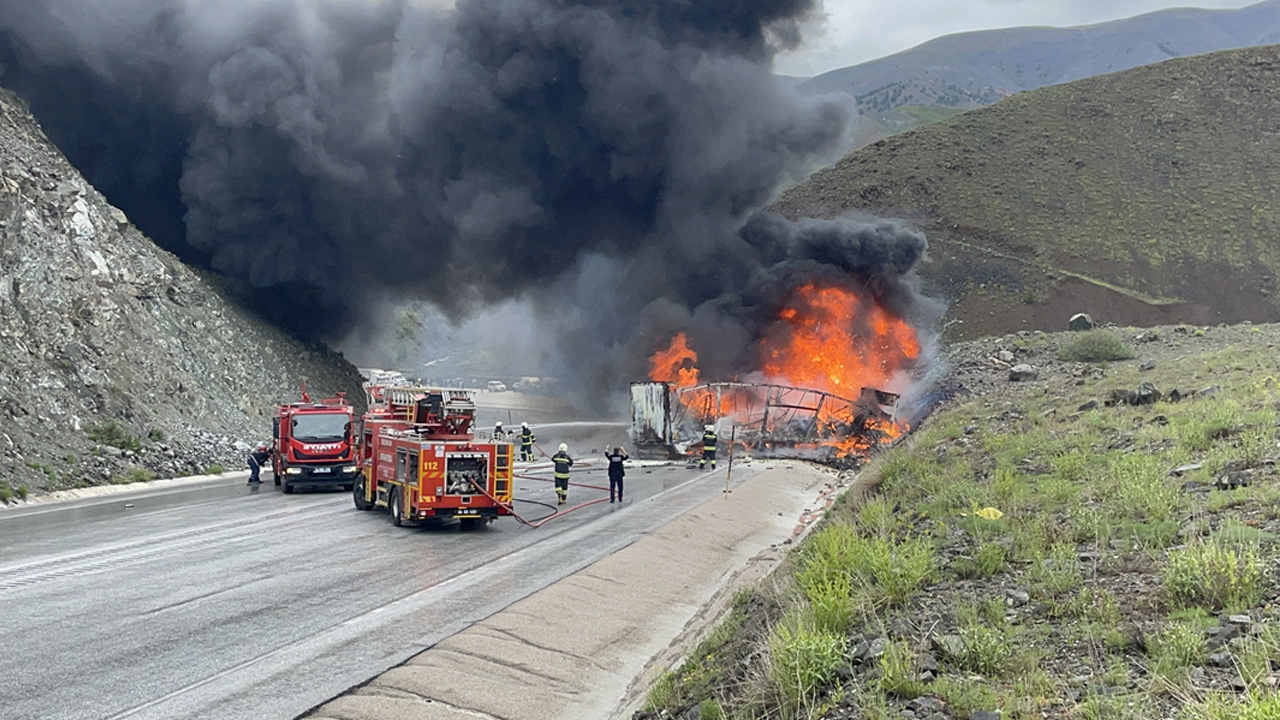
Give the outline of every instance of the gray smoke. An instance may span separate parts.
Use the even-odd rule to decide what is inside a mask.
[[[898,313],[928,321],[908,274],[925,250],[924,238],[894,223],[787,221],[760,211],[780,189],[836,155],[846,143],[850,108],[835,99],[801,98],[774,80],[769,67],[775,51],[794,45],[817,0],[461,0],[447,9],[401,0],[244,0],[219,4],[192,0],[44,0],[0,4],[0,83],[21,93],[70,160],[142,229],[178,255],[228,275],[261,311],[302,334],[336,341],[359,327],[390,298],[427,301],[456,319],[503,300],[527,297],[543,311],[566,367],[601,388],[642,370],[645,356],[681,325],[703,339],[715,372],[749,367],[745,349],[798,282],[822,278],[868,289]]]

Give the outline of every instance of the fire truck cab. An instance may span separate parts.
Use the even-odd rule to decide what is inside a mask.
[[[386,508],[397,527],[407,521],[460,520],[464,529],[485,524],[511,512],[513,444],[474,430],[475,406],[471,391],[414,386],[388,387],[367,383],[368,409],[362,420],[358,442],[360,471],[353,488],[354,505],[359,510]]]
[[[278,405],[272,423],[273,451],[272,464],[275,484],[287,494],[299,487],[341,487],[349,490],[359,472],[353,432],[353,410],[341,392],[335,397],[312,403],[304,388],[302,402]]]

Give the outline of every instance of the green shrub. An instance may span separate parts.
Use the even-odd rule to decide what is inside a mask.
[[[1117,694],[1111,695],[1092,694],[1082,701],[1079,707],[1079,716],[1084,720],[1149,720],[1152,716],[1147,706],[1150,696]]]
[[[880,497],[864,501],[859,507],[857,513],[857,529],[864,535],[882,537],[887,537],[900,523],[899,514],[893,511],[893,504],[886,498]]]
[[[662,710],[671,708],[676,696],[675,688],[676,680],[675,673],[669,671],[663,673],[653,684],[649,690],[645,708],[649,710]]]
[[[148,481],[154,479],[155,475],[152,471],[139,467],[131,468],[124,476],[116,476],[111,479],[112,484],[129,484]]]
[[[87,436],[97,443],[135,452],[139,451],[142,446],[140,440],[129,432],[113,419],[91,427],[87,432]]]
[[[776,625],[768,638],[770,654],[768,675],[786,708],[793,714],[800,709],[810,707],[816,699],[818,693],[835,675],[838,669],[846,664],[844,635],[818,629],[801,615],[791,614]]]
[[[1275,534],[1247,525],[1234,518],[1228,518],[1219,529],[1211,535],[1211,540],[1219,544],[1231,546],[1246,545],[1257,545],[1274,542],[1277,538]]]
[[[709,697],[703,700],[698,706],[699,720],[725,720],[726,716],[717,699]]]
[[[890,642],[879,660],[880,678],[879,685],[883,691],[903,698],[912,699],[925,694],[926,688],[919,678],[920,670],[914,654],[907,643],[902,641]]]
[[[897,544],[887,541],[874,541],[869,544],[868,551],[871,573],[877,586],[884,594],[890,604],[901,605],[914,596],[916,592],[930,582],[936,567],[934,547],[925,540],[908,540]]]
[[[1205,636],[1202,629],[1194,623],[1174,623],[1146,639],[1147,655],[1154,660],[1156,673],[1169,678],[1181,671],[1203,663],[1207,653]]]
[[[1265,567],[1256,550],[1250,547],[1232,547],[1222,543],[1208,542],[1195,544],[1170,552],[1162,578],[1165,595],[1171,605],[1177,608],[1201,607],[1211,610],[1243,610],[1255,607],[1262,597]]]
[[[28,497],[29,491],[28,486],[24,484],[18,485],[15,489],[18,498],[25,501]]]
[[[216,475],[225,472],[225,468],[218,464],[214,464],[209,466],[205,469],[204,473],[210,475]]]
[[[1180,716],[1180,720],[1277,720],[1280,716],[1280,695],[1259,693],[1251,696],[1242,703],[1233,695],[1212,694],[1205,701],[1186,706]]]
[[[1120,538],[1131,540],[1138,547],[1149,549],[1161,549],[1175,544],[1178,539],[1181,528],[1177,522],[1171,519],[1150,522],[1124,521],[1115,530],[1115,535]]]
[[[844,578],[849,578],[851,590],[872,589],[879,599],[893,605],[904,603],[931,580],[936,568],[934,548],[927,540],[911,539],[899,542],[886,538],[860,536],[857,528],[846,524],[833,524],[822,529],[806,543],[802,552],[801,568],[796,578],[811,600],[814,593],[828,594],[840,589]]]
[[[1097,362],[1123,360],[1134,358],[1134,353],[1124,344],[1120,337],[1107,330],[1096,329],[1083,333],[1060,349],[1058,354],[1059,360],[1074,362]]]
[[[1108,589],[1082,588],[1075,595],[1060,603],[1050,610],[1051,616],[1077,619],[1113,627],[1121,622],[1122,614],[1115,596]]]
[[[1032,595],[1044,599],[1054,598],[1080,586],[1081,576],[1074,545],[1059,544],[1051,548],[1047,556],[1037,557],[1029,569],[1030,591]]]
[[[1267,681],[1274,663],[1280,659],[1280,629],[1268,624],[1258,636],[1247,636],[1241,639],[1236,653],[1236,662],[1239,674],[1248,688],[1262,688]]]
[[[1003,632],[980,625],[972,625],[960,629],[958,634],[962,642],[960,653],[952,659],[963,669],[988,676],[1000,676],[1007,670],[1012,654],[1012,645]]]
[[[1242,422],[1238,405],[1231,401],[1224,401],[1214,406],[1204,415],[1193,416],[1178,425],[1177,430],[1180,446],[1194,453],[1202,453],[1211,449],[1215,442],[1230,437],[1238,432]]]
[[[13,491],[7,481],[0,481],[0,503],[7,504],[13,499]]]
[[[847,631],[854,617],[855,607],[850,578],[846,575],[824,576],[802,588],[809,601],[817,628],[831,632],[842,633]]]
[[[1167,468],[1158,457],[1140,453],[1125,453],[1109,461],[1106,473],[1113,489],[1109,494],[1112,506],[1120,517],[1135,520],[1162,521],[1171,519],[1180,508],[1184,495],[1175,484],[1167,480]]]
[[[931,693],[944,701],[949,707],[951,717],[966,718],[976,711],[988,711],[997,706],[998,698],[990,686],[965,678],[954,678],[943,675],[930,686]]]
[[[1096,469],[1097,459],[1095,453],[1076,449],[1051,457],[1049,461],[1050,468],[1056,476],[1068,481],[1076,483],[1086,480]]]
[[[162,429],[156,428],[152,428],[148,434],[149,439],[154,442],[163,442],[166,436]]]
[[[966,558],[959,558],[951,566],[958,576],[966,579],[991,577],[1006,570],[1009,560],[1009,550],[998,543],[987,543],[979,547],[972,559]]]

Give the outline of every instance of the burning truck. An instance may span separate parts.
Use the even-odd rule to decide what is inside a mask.
[[[649,381],[631,384],[632,438],[639,454],[679,457],[697,449],[704,425],[717,425],[726,441],[725,429],[731,427],[734,443],[757,456],[802,458],[828,462],[858,460],[909,432],[909,422],[898,413],[900,394],[879,388],[908,386],[921,354],[920,340],[911,325],[884,309],[874,298],[845,287],[810,284],[798,288],[756,345],[757,366],[740,379],[705,382],[698,367],[698,355],[684,332],[676,334],[669,345],[649,357]]]
[[[733,442],[763,457],[797,457],[827,462],[868,455],[883,444],[903,435],[907,427],[894,416],[899,395],[866,387],[854,401],[814,389],[763,383],[720,382],[679,388],[665,382],[640,382],[631,384],[632,436],[639,455],[650,456],[662,454],[673,458],[693,454],[699,449],[704,426],[727,421],[734,426]]]

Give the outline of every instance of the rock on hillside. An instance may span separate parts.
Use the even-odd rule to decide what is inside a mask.
[[[0,90],[0,481],[34,491],[144,477],[147,472],[168,476],[201,472],[214,463],[237,469],[243,465],[243,442],[269,438],[269,409],[275,401],[297,399],[300,379],[307,379],[313,394],[341,391],[362,402],[359,372],[339,355],[325,348],[303,346],[225,299],[215,285],[151,243],[75,171],[49,142],[19,99]],[[92,441],[110,430],[142,440],[137,452]]]
[[[951,301],[956,338],[1025,330],[1061,330],[1074,312],[1087,312],[1099,321],[1133,325],[1267,321],[1280,316],[1280,139],[1274,120],[1280,108],[1280,45],[1181,59],[1029,92],[863,148],[784,194],[774,208],[789,216],[831,216],[860,210],[909,218],[930,236],[932,262],[923,268],[926,289]]]

